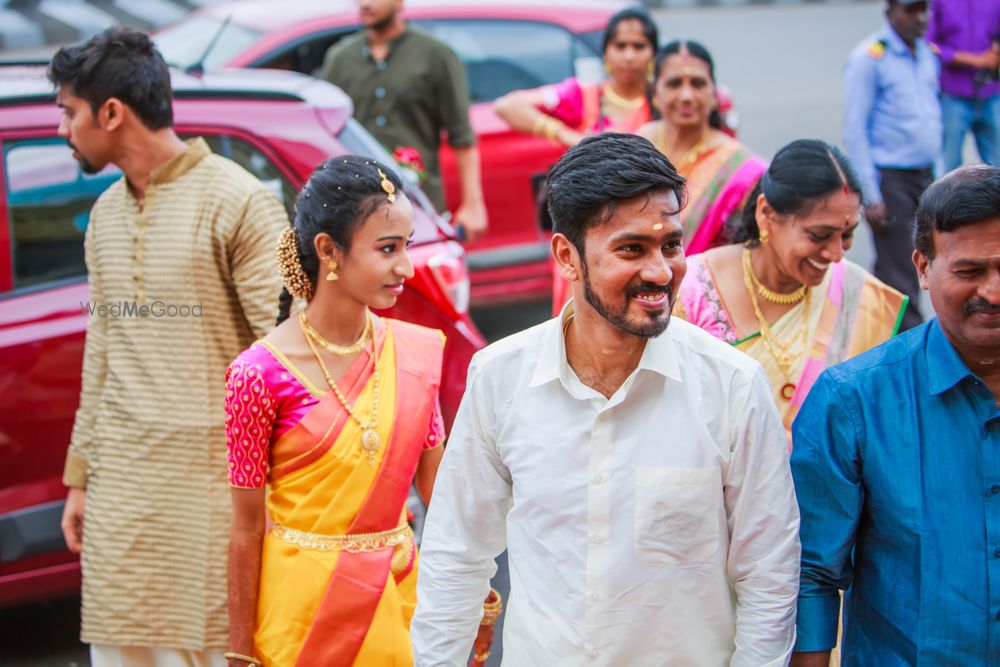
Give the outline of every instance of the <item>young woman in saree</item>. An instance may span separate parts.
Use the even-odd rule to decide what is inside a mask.
[[[729,230],[733,243],[687,258],[687,273],[678,293],[674,313],[756,358],[766,370],[789,437],[793,420],[820,372],[883,342],[896,334],[908,299],[844,257],[860,219],[861,187],[857,174],[839,149],[817,140],[799,140],[782,148],[762,177],[742,215]]]
[[[406,667],[413,663],[408,623],[414,610],[417,553],[404,502],[413,479],[425,502],[430,498],[445,435],[438,399],[444,341],[441,332],[373,315],[370,309],[391,308],[414,271],[406,250],[413,230],[411,205],[396,175],[388,167],[358,156],[335,158],[319,166],[298,197],[294,224],[283,236],[277,253],[284,284],[277,328],[238,356],[227,372],[226,422],[233,507],[229,557],[230,665],[325,666],[372,665]],[[308,302],[301,312],[289,318],[293,296]]]
[[[689,199],[681,215],[684,228],[686,250],[691,255],[724,243],[725,225],[733,218],[738,218],[754,186],[766,168],[766,163],[743,145],[721,130],[713,60],[705,47],[696,41],[674,41],[664,47],[656,56],[654,99],[660,118],[643,126],[637,132],[651,141],[669,158],[686,181]]]

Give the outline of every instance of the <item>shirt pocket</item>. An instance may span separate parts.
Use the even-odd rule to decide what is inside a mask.
[[[658,565],[692,562],[705,560],[718,550],[720,539],[719,511],[721,499],[721,480],[719,468],[637,468],[635,480],[634,548],[637,556],[647,564]]]

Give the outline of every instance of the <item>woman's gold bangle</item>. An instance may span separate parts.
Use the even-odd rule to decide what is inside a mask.
[[[531,134],[538,136],[542,136],[548,123],[549,117],[542,113],[540,113],[535,119],[532,126]]]
[[[224,659],[228,660],[233,659],[244,662],[255,667],[262,667],[261,661],[254,657],[241,654],[234,652],[227,652],[223,654]]]
[[[488,650],[480,654],[475,654],[473,657],[473,661],[481,663],[485,663],[490,656],[490,651]]]
[[[480,625],[495,625],[503,609],[503,599],[496,589],[491,588],[489,593],[483,604],[483,618]]]

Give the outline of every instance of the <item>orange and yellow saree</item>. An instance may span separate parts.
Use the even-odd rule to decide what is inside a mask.
[[[276,348],[261,341],[242,354],[230,367],[226,425],[230,443],[230,483],[239,487],[269,486],[268,511],[273,523],[263,542],[254,642],[255,654],[267,665],[319,665],[338,667],[353,665],[412,666],[409,624],[415,606],[416,548],[406,517],[405,502],[422,450],[440,443],[444,433],[437,401],[444,344],[440,332],[385,318],[375,336],[381,386],[378,431],[382,445],[372,466],[361,446],[361,431],[331,391],[316,388]],[[373,391],[371,356],[365,351],[336,382],[358,414],[370,414]]]

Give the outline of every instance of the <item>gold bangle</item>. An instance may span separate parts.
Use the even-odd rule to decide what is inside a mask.
[[[503,601],[502,597],[496,589],[491,588],[489,593],[483,604],[484,611],[481,625],[495,625],[503,609]]]
[[[533,123],[531,133],[536,136],[542,136],[544,132],[544,129],[548,122],[549,117],[545,113],[540,113],[536,117]]]
[[[262,667],[261,661],[254,657],[245,655],[230,651],[223,654],[224,659],[228,660],[233,659],[244,662],[255,667]]]
[[[488,650],[483,653],[479,654],[475,654],[473,657],[473,661],[481,663],[485,663],[490,656],[490,650]]]
[[[553,118],[549,118],[545,129],[546,138],[551,141],[556,141],[557,137],[563,123]]]

